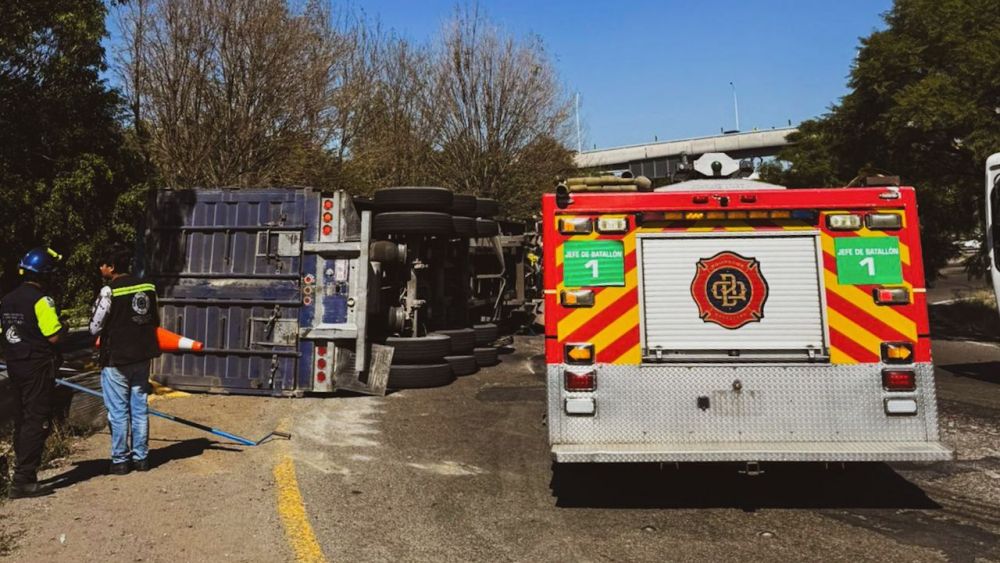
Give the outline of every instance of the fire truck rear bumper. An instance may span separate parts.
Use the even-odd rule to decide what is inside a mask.
[[[601,463],[660,462],[919,462],[945,461],[953,458],[953,452],[936,442],[740,442],[736,443],[716,443],[607,444],[552,445],[552,454],[555,462],[566,463],[596,462]]]

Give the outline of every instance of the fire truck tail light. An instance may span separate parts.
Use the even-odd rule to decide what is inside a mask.
[[[333,200],[331,199],[324,199],[322,203],[323,209],[328,210],[332,209],[333,207]]]
[[[568,369],[564,371],[564,386],[565,390],[575,392],[592,391],[596,389],[596,370],[592,369],[586,370],[572,370]]]
[[[575,343],[573,344],[566,344],[565,349],[565,360],[567,364],[582,365],[587,365],[593,363],[595,353],[593,344],[587,343]]]
[[[826,216],[827,227],[832,230],[846,231],[851,230],[857,230],[861,228],[862,224],[862,219],[860,215],[852,214],[832,214]]]
[[[902,228],[902,215],[895,213],[888,213],[884,214],[869,214],[866,218],[866,223],[868,228],[874,230],[897,230]]]
[[[322,371],[317,371],[315,376],[317,381],[321,383],[325,382],[326,380],[326,373]]]
[[[332,232],[332,226],[328,224],[322,227],[322,234],[325,236],[329,236]]]
[[[896,364],[912,362],[913,354],[913,345],[909,343],[900,343],[889,342],[881,344],[881,352],[882,360],[886,363]]]
[[[562,306],[577,308],[593,307],[595,295],[593,290],[565,290],[560,293],[560,301]]]
[[[883,370],[882,377],[883,388],[888,391],[912,391],[916,389],[915,372],[907,370]]]
[[[624,233],[628,231],[628,219],[624,217],[602,217],[597,219],[597,231],[601,233]]]
[[[590,234],[593,230],[593,221],[589,218],[558,218],[558,229],[561,234]]]
[[[910,293],[908,289],[900,287],[901,288],[877,288],[873,289],[873,297],[876,304],[883,305],[898,305],[910,303]]]

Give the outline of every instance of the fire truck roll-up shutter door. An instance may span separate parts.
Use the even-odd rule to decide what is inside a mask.
[[[828,354],[822,281],[819,272],[819,234],[812,232],[772,233],[689,233],[674,235],[653,235],[640,237],[641,286],[644,362],[696,362],[827,361]]]

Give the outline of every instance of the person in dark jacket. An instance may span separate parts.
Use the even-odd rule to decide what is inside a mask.
[[[51,491],[37,483],[37,471],[41,463],[44,444],[49,433],[53,393],[60,357],[54,346],[63,330],[54,300],[46,294],[62,256],[51,249],[40,247],[29,251],[18,265],[24,282],[0,301],[0,323],[4,332],[0,340],[11,386],[15,396],[13,417],[15,425],[14,436],[15,470],[8,496],[13,499],[46,495]]]
[[[101,379],[104,401],[111,431],[111,474],[124,475],[133,468],[139,471],[148,471],[148,405],[150,360],[160,355],[157,334],[159,323],[155,285],[130,275],[131,252],[121,249],[116,249],[100,260],[99,269],[106,282],[95,303],[90,328],[91,333],[100,337],[99,362],[102,368]]]

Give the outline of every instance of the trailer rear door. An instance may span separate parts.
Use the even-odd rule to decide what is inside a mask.
[[[305,196],[304,189],[276,189],[258,190],[163,190],[158,193],[146,242],[147,274],[159,288],[162,327],[204,343],[204,354],[164,354],[153,366],[153,378],[166,385],[183,389],[258,394],[280,394],[295,391],[298,345]]]
[[[685,233],[639,236],[643,361],[823,361],[828,357],[824,294],[820,269],[820,252],[818,232],[756,232]]]

